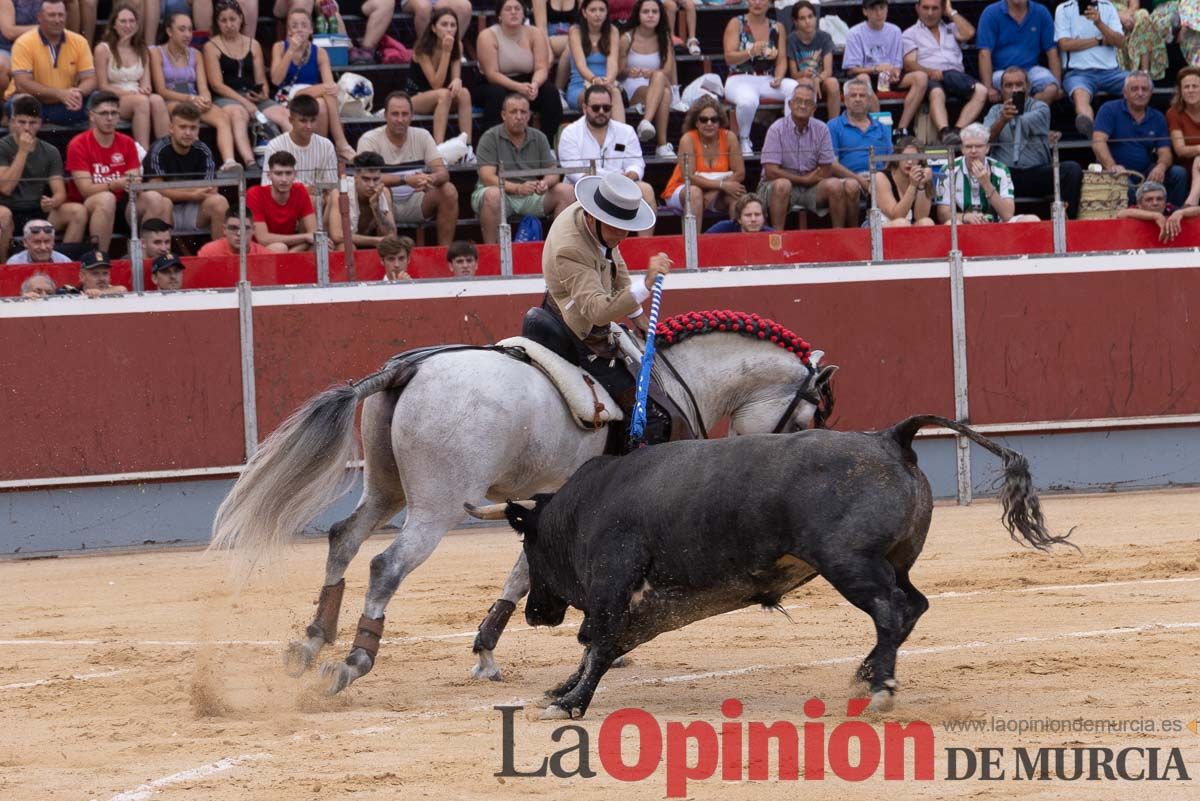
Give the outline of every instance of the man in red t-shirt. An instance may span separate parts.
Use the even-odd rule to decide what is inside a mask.
[[[108,251],[117,219],[127,226],[128,176],[141,174],[136,142],[129,136],[115,130],[120,118],[118,97],[110,91],[98,91],[92,95],[88,104],[90,129],[72,138],[67,147],[65,165],[73,180],[68,189],[68,200],[83,203],[89,215],[89,231],[99,250]],[[171,221],[170,203],[158,191],[142,191],[137,194],[136,209],[139,218],[151,217]]]
[[[201,257],[238,257],[243,231],[246,237],[246,255],[259,255],[271,253],[285,253],[288,249],[286,245],[280,242],[273,243],[269,246],[264,246],[253,239],[253,213],[247,208],[245,221],[239,218],[238,208],[230,208],[225,214],[224,235],[222,239],[209,242],[200,248],[197,255]]]
[[[255,239],[267,246],[281,242],[291,252],[310,250],[313,246],[316,227],[316,215],[308,192],[304,185],[294,182],[296,161],[294,155],[284,150],[271,155],[268,160],[269,184],[251,187],[246,193],[246,208],[253,214]]]

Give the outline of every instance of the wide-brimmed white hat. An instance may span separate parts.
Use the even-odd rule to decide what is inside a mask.
[[[622,230],[636,232],[652,228],[656,221],[656,211],[644,200],[640,187],[627,176],[615,172],[600,176],[585,176],[576,183],[575,196],[587,212],[602,222]]]

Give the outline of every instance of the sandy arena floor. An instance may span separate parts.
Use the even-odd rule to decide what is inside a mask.
[[[532,631],[516,616],[497,652],[505,683],[477,683],[468,677],[471,638],[520,546],[507,528],[454,534],[399,590],[389,610],[385,643],[374,672],[334,699],[314,694],[312,677],[294,681],[281,673],[280,649],[312,616],[325,550],[324,542],[306,542],[290,550],[284,575],[258,581],[237,599],[228,597],[222,566],[191,550],[0,563],[0,798],[10,801],[56,798],[132,801],[186,799],[563,799],[664,798],[665,769],[638,783],[620,783],[600,770],[596,736],[605,716],[624,706],[644,707],[663,722],[704,720],[720,727],[724,698],[742,699],[744,720],[805,722],[802,703],[814,695],[828,703],[827,732],[843,722],[851,672],[873,642],[871,622],[819,579],[785,599],[791,619],[754,609],[712,619],[660,638],[637,651],[630,666],[609,672],[586,720],[595,779],[501,778],[501,719],[492,704],[531,701],[571,671],[579,654],[572,627]],[[1056,530],[1078,525],[1074,538],[1085,552],[1033,553],[1013,544],[999,525],[995,503],[940,507],[913,579],[933,604],[898,659],[898,707],[885,720],[924,720],[935,728],[937,780],[924,782],[846,781],[724,782],[717,777],[689,785],[689,797],[750,799],[947,798],[1195,799],[1200,775],[1200,737],[1185,726],[1200,716],[1200,491],[1165,492],[1047,499],[1047,518]],[[1012,781],[1014,746],[1145,746],[1181,749],[1191,782]],[[1180,720],[1183,730],[1166,733],[968,733],[946,731],[944,722],[990,718]],[[946,748],[1006,747],[1005,781],[945,781]],[[516,721],[516,765],[527,770],[558,749],[549,736],[562,723],[537,721],[530,706]],[[377,536],[350,569],[340,625],[343,638],[358,615],[370,557],[388,541]],[[346,641],[325,652],[343,658]]]

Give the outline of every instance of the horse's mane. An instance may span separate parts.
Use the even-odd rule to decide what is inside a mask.
[[[771,319],[739,311],[725,310],[707,310],[676,315],[657,322],[655,347],[668,348],[693,336],[716,332],[734,332],[770,342],[795,354],[805,365],[810,366],[811,346],[795,333]]]

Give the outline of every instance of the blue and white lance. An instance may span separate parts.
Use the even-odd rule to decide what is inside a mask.
[[[644,435],[647,416],[648,393],[655,350],[656,332],[663,285],[664,275],[660,274],[656,277],[652,291],[646,345],[642,357],[636,392],[634,409],[629,429],[629,438],[632,445],[644,445]]]

